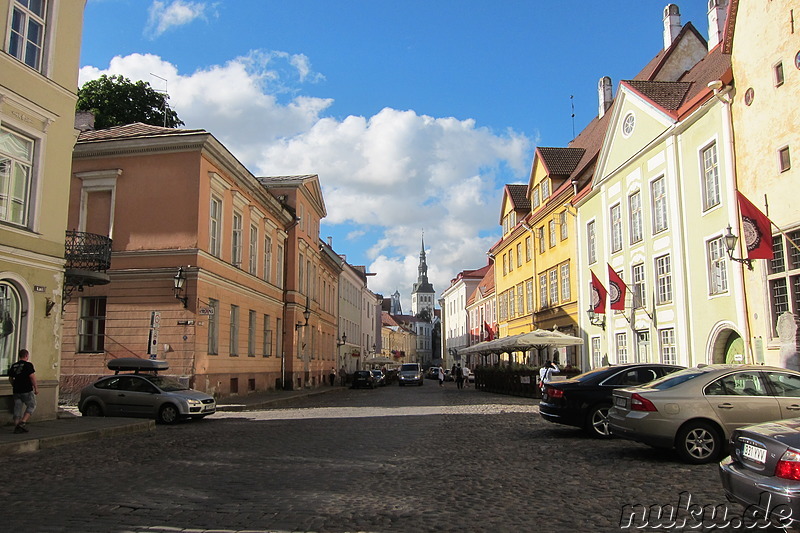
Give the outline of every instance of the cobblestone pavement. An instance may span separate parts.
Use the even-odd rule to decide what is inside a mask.
[[[593,440],[575,429],[553,425],[540,419],[534,400],[496,395],[427,381],[423,387],[387,387],[374,390],[341,390],[296,401],[273,410],[219,413],[203,421],[158,427],[156,432],[86,442],[0,459],[5,484],[0,484],[0,524],[3,531],[71,533],[301,531],[336,532],[428,531],[559,532],[621,531],[620,520],[626,505],[684,505],[690,495],[692,504],[719,506],[741,516],[742,508],[725,502],[715,465],[690,466],[679,463],[673,454],[620,440]],[[628,530],[644,525],[634,520]]]

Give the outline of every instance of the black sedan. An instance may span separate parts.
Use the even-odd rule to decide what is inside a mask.
[[[793,520],[800,520],[800,419],[794,418],[748,426],[734,430],[730,440],[730,455],[720,463],[719,470],[724,490],[729,500],[739,503],[747,508],[761,510],[760,517],[782,527],[789,526]]]
[[[583,428],[590,435],[602,438],[610,437],[608,426],[608,411],[612,404],[612,391],[619,388],[644,384],[683,368],[679,366],[650,363],[615,365],[595,369],[567,380],[553,381],[545,385],[539,407],[540,415],[547,421]]]
[[[351,388],[355,389],[358,388],[369,388],[374,389],[377,385],[374,376],[370,370],[356,370],[353,375],[352,384]]]

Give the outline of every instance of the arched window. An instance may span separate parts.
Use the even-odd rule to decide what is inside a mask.
[[[21,329],[21,312],[22,308],[19,294],[16,288],[8,282],[0,280],[0,375],[7,375],[9,367],[16,359],[16,355],[19,348],[19,344]]]

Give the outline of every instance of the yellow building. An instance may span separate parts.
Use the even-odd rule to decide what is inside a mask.
[[[64,280],[65,234],[69,194],[71,155],[77,134],[74,128],[74,120],[82,26],[85,0],[70,1],[69,7],[58,2],[24,2],[17,0],[0,0],[0,15],[5,22],[2,34],[3,53],[0,57],[0,205],[0,318],[3,327],[0,339],[0,374],[6,375],[10,364],[16,360],[18,349],[29,349],[39,385],[38,407],[33,419],[53,419],[57,412],[61,318],[61,297]],[[0,382],[0,397],[10,404],[11,387],[4,377]],[[11,413],[5,408],[0,423],[10,420]]]
[[[489,255],[494,258],[494,267],[497,308],[498,338],[530,332],[532,328],[533,294],[533,236],[524,218],[530,213],[530,202],[527,196],[527,185],[510,184],[505,186],[501,211],[502,237],[489,251]]]
[[[797,289],[800,279],[800,209],[795,198],[800,175],[796,161],[800,144],[800,41],[800,10],[796,0],[774,0],[767,3],[741,0],[731,2],[723,47],[730,54],[736,89],[732,95],[732,116],[736,156],[735,160],[737,189],[772,220],[774,260],[753,260],[753,270],[743,269],[744,273],[750,348],[755,361],[797,368],[800,349],[796,332],[796,323],[800,310],[800,293]],[[748,253],[740,238],[734,256],[739,258]],[[733,234],[743,235],[743,227],[733,219]]]

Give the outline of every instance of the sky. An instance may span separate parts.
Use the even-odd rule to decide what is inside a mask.
[[[633,78],[663,47],[662,11],[668,2],[647,0],[88,0],[85,9],[79,85],[107,73],[149,82],[154,89],[168,92],[170,104],[188,128],[207,129],[256,176],[318,174],[327,212],[319,234],[353,265],[362,265],[375,275],[368,280],[370,290],[385,296],[400,292],[404,312],[408,312],[424,234],[429,279],[440,297],[460,271],[482,268],[488,261],[486,251],[501,237],[500,212],[504,184],[527,183],[536,146],[564,147],[598,112],[597,81],[610,75],[615,94],[620,80]],[[707,37],[706,0],[678,1],[683,25],[690,22]]]

